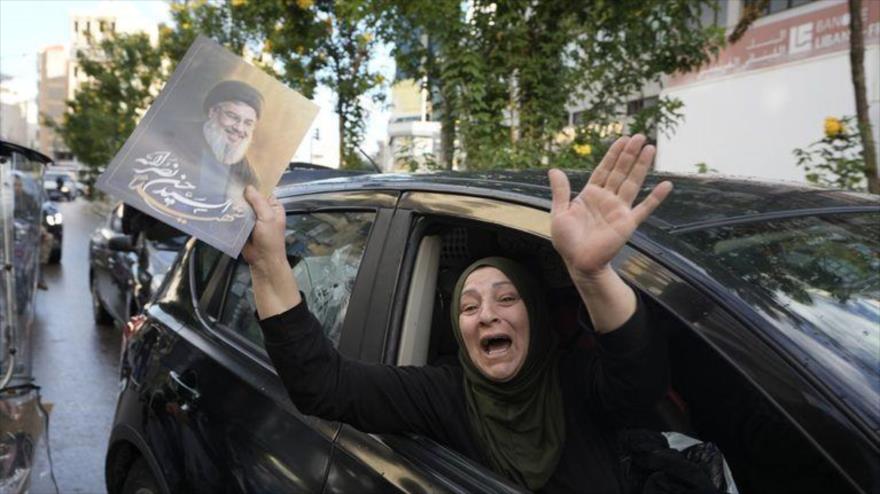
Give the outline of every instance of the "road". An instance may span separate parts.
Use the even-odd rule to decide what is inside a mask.
[[[64,219],[64,239],[61,265],[49,266],[45,274],[49,290],[37,293],[36,318],[33,333],[33,358],[36,383],[41,386],[44,403],[51,403],[49,435],[56,479],[61,493],[105,493],[103,461],[115,408],[118,386],[117,374],[121,337],[117,328],[94,325],[90,300],[88,278],[88,237],[102,219],[96,212],[97,208],[82,198],[72,202],[58,203]],[[35,479],[31,493],[54,492],[50,480]]]

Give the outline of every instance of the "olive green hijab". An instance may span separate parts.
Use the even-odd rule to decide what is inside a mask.
[[[461,275],[454,290],[451,307],[452,325],[459,347],[459,359],[464,370],[464,386],[467,409],[471,424],[494,470],[532,490],[540,489],[555,471],[561,453],[564,440],[564,420],[562,398],[558,377],[556,334],[547,326],[548,316],[544,294],[540,284],[525,268],[511,260],[499,257],[488,257],[471,264]],[[495,267],[508,277],[517,289],[527,308],[530,331],[529,346],[526,359],[519,371],[511,380],[503,383],[495,382],[484,376],[470,359],[464,345],[459,324],[460,300],[465,281],[473,271],[486,266]]]

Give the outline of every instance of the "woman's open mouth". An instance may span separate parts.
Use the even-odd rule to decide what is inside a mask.
[[[483,351],[488,357],[494,357],[502,355],[508,351],[512,344],[512,340],[509,336],[503,335],[491,335],[481,339],[480,344]]]

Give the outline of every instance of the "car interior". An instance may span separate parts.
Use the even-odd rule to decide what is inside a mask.
[[[701,337],[673,314],[659,305],[645,292],[640,297],[648,307],[655,329],[664,333],[669,346],[671,383],[664,398],[642,416],[629,418],[626,427],[680,432],[705,442],[713,442],[723,453],[740,492],[851,492],[852,488],[812,444],[765,395]],[[411,240],[412,252],[410,280],[397,351],[397,365],[458,365],[457,346],[450,324],[451,295],[460,272],[474,260],[491,255],[505,256],[518,261],[540,274],[546,289],[549,308],[554,317],[553,326],[559,333],[560,346],[581,345],[589,349],[595,345],[586,311],[561,261],[549,241],[513,230],[477,223],[423,218]]]

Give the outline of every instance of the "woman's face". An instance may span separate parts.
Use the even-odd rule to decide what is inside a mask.
[[[496,268],[486,266],[473,271],[465,281],[460,300],[459,324],[466,349],[470,359],[483,375],[496,382],[504,382],[513,378],[525,362],[528,350],[530,333],[528,314],[526,307],[516,288],[506,275]]]

